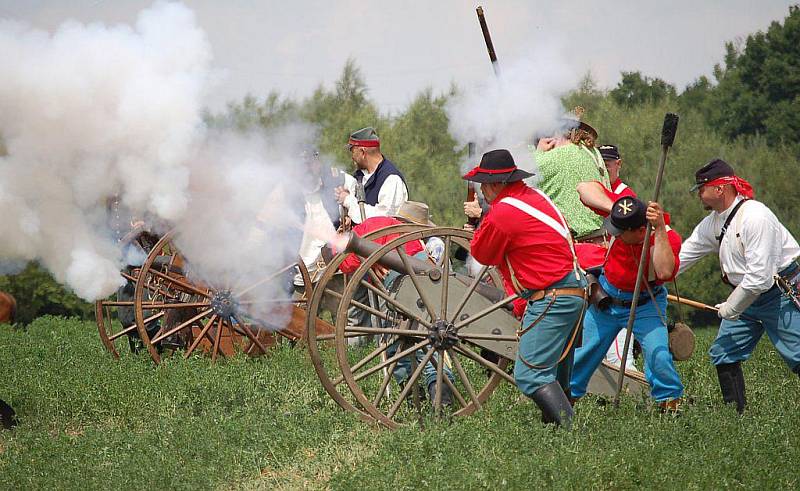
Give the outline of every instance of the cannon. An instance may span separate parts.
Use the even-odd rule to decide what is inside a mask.
[[[461,229],[441,227],[424,227],[396,237],[382,245],[354,236],[350,237],[344,252],[337,257],[340,263],[344,253],[352,252],[365,259],[344,285],[334,317],[335,331],[331,334],[317,332],[311,321],[307,325],[309,354],[325,389],[344,409],[355,412],[364,419],[391,428],[422,422],[429,406],[439,415],[465,416],[480,410],[501,382],[515,383],[508,370],[516,355],[518,322],[507,307],[517,295],[506,295],[501,286],[503,282],[494,268],[484,267],[474,278],[460,272],[463,268],[455,258],[457,247],[468,249],[472,233]],[[444,242],[444,255],[438,262],[407,256],[405,245],[413,241],[427,241],[435,237]],[[596,373],[590,386],[597,393],[613,395],[614,366],[604,365]],[[368,310],[378,325],[354,325],[346,312],[352,308]],[[435,373],[436,392],[430,401],[425,402],[424,391],[417,382]],[[626,378],[626,390],[635,394],[648,387],[635,373]],[[399,383],[394,373],[402,359],[410,359],[410,369],[406,369],[407,378]],[[359,301],[358,290],[370,292],[378,301],[376,306]],[[375,270],[376,264],[395,272],[393,279],[379,278]],[[326,293],[324,288],[317,287],[310,301],[311,308],[318,304]],[[447,408],[443,403],[442,390],[446,386],[452,394],[452,404]],[[333,342],[333,355],[322,347],[329,341]]]
[[[502,382],[515,383],[508,370],[516,356],[518,322],[507,308],[514,295],[505,295],[500,274],[493,268],[485,267],[474,277],[468,276],[456,250],[469,249],[472,233],[461,229],[410,224],[390,226],[360,237],[351,234],[345,249],[328,260],[321,274],[312,282],[301,261],[287,265],[246,284],[218,278],[208,284],[189,279],[188,266],[168,233],[152,246],[142,266],[129,273],[134,288],[130,299],[98,302],[105,325],[114,310],[132,309],[135,320],[131,326],[114,323],[116,332],[105,331],[105,338],[113,345],[134,330],[156,364],[171,351],[163,343],[176,333],[185,336],[179,350],[185,358],[199,352],[208,353],[213,360],[240,352],[250,355],[262,355],[280,338],[305,345],[323,388],[342,408],[357,413],[364,420],[390,428],[419,423],[429,414],[463,416],[479,411]],[[286,283],[286,275],[299,272],[303,283],[292,296],[279,299],[259,295],[259,287],[273,283]],[[424,253],[414,258],[405,253],[406,245],[414,241],[427,242],[435,239],[443,242],[444,250],[436,262]],[[249,316],[245,307],[252,302],[270,303],[281,314],[279,322]],[[604,366],[595,375],[589,389],[605,394],[612,390],[615,369]],[[338,268],[350,252],[361,257],[361,264],[353,274],[343,275]],[[432,377],[436,390],[429,401],[421,380]],[[629,376],[627,388],[633,393],[647,387]],[[452,405],[445,405],[444,386],[452,395]],[[389,275],[380,278],[377,264],[391,271]],[[360,323],[355,322],[352,311],[361,311]],[[406,379],[398,381],[397,372],[405,369]]]

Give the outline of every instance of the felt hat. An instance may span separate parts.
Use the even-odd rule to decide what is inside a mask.
[[[490,151],[484,154],[478,166],[477,166],[462,177],[466,180],[481,183],[505,183],[518,181],[533,176],[534,174],[517,168],[512,155],[507,149],[499,149]]]
[[[392,217],[405,222],[415,223],[420,225],[435,226],[435,225],[430,219],[429,207],[425,203],[413,201],[406,201],[398,210]]]

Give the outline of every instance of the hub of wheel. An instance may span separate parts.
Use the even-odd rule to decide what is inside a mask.
[[[235,313],[237,308],[237,304],[233,298],[231,292],[227,290],[222,291],[218,291],[213,294],[210,301],[211,307],[216,315],[224,319],[232,317]]]
[[[453,324],[441,319],[439,319],[432,323],[430,328],[428,337],[435,349],[449,349],[456,345],[459,339],[457,333]]]

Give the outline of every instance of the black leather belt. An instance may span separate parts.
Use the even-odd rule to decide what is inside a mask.
[[[609,297],[613,305],[620,306],[625,308],[629,308],[633,305],[633,300],[624,300],[613,297]],[[639,299],[636,304],[637,307],[641,306],[645,304],[651,300],[649,295],[644,295],[639,297]]]

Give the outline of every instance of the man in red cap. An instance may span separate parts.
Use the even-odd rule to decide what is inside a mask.
[[[753,189],[747,181],[737,176],[731,166],[717,158],[695,172],[696,184],[692,189],[710,214],[697,225],[688,239],[683,243],[680,255],[680,272],[685,271],[705,255],[718,253],[723,281],[734,288],[726,300],[716,306],[721,322],[718,334],[709,351],[712,362],[716,368],[724,402],[736,405],[737,411],[743,413],[746,403],[744,380],[741,363],[749,358],[758,341],[765,332],[793,373],[800,375],[800,315],[795,302],[800,275],[796,259],[800,254],[800,245],[766,205],[753,199]],[[794,291],[783,294],[776,279],[787,282]]]
[[[483,195],[492,205],[474,235],[471,245],[471,253],[481,264],[498,266],[508,290],[516,291],[526,302],[519,337],[518,354],[514,369],[515,380],[521,392],[532,399],[542,411],[542,418],[545,423],[570,426],[573,411],[565,392],[568,388],[572,362],[572,344],[585,307],[585,280],[577,265],[569,229],[563,217],[551,200],[541,191],[528,187],[522,180],[533,175],[517,168],[510,152],[506,150],[494,150],[484,154],[479,165],[465,175],[464,179],[480,183]]]
[[[366,127],[351,134],[348,141],[347,147],[351,154],[352,161],[357,168],[353,175],[353,179],[347,179],[346,186],[335,188],[335,194],[336,200],[347,209],[348,217],[355,223],[361,223],[367,218],[375,216],[388,216],[396,213],[400,206],[408,200],[408,190],[402,174],[391,161],[383,156],[380,147],[380,140],[374,128]],[[358,183],[363,186],[364,196],[362,197],[365,217],[361,217],[359,198],[356,193]]]

